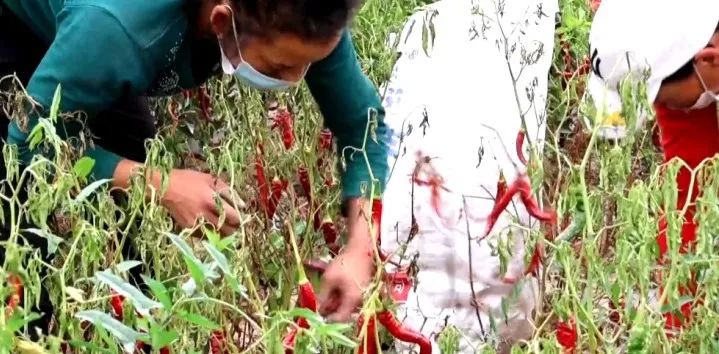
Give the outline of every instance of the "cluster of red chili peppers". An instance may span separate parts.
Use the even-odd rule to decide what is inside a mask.
[[[370,316],[367,326],[366,337],[360,339],[359,354],[377,354],[377,344],[376,320],[395,338],[400,341],[417,345],[420,349],[419,354],[432,354],[432,346],[430,340],[421,334],[408,328],[401,323],[390,310],[386,309]],[[381,229],[382,203],[381,199],[374,199],[372,207],[372,221],[376,236],[377,248],[380,249],[381,241]],[[361,316],[359,320],[358,327],[361,332],[365,319]],[[379,258],[387,258],[384,254]]]
[[[401,341],[418,345],[420,349],[420,354],[431,354],[432,350],[431,341],[419,333],[406,328],[395,316],[390,310],[386,309],[370,316],[365,338],[360,338],[360,346],[357,353],[364,354],[376,354],[377,350],[376,346],[377,340],[376,323],[377,321],[388,330],[389,333],[397,339]],[[309,309],[313,311],[317,311],[317,304],[315,294],[311,284],[307,279],[302,268],[300,268],[300,278],[299,287],[298,306]],[[296,326],[292,328],[283,340],[286,354],[290,354],[294,352],[294,345],[296,336],[300,328],[307,328],[310,326],[304,318],[299,318],[295,320]],[[372,200],[372,220],[373,226],[376,231],[376,239],[379,246],[380,243],[380,231],[382,208],[382,200],[377,198]],[[326,263],[318,262],[312,262],[312,267],[321,272],[326,267]],[[364,324],[364,317],[360,316],[358,320],[358,327],[360,331]],[[386,255],[381,255],[380,258],[386,258]],[[298,267],[304,267],[301,263]]]
[[[283,193],[289,186],[289,182],[285,179],[274,177],[269,185],[265,170],[264,155],[264,148],[262,144],[258,144],[254,165],[258,186],[260,207],[268,219],[272,219],[276,212]],[[333,223],[330,219],[322,220],[313,196],[309,172],[306,167],[300,167],[297,172],[297,178],[309,202],[313,215],[313,225],[315,230],[322,230],[325,240],[332,250],[339,250],[336,243],[337,233]],[[285,108],[280,108],[275,112],[271,128],[279,131],[283,145],[286,150],[291,150],[295,145],[294,120],[290,111]],[[332,142],[332,133],[327,129],[323,129],[320,134],[318,146],[321,155],[330,150]],[[324,162],[322,155],[318,160],[318,167],[322,167]],[[331,187],[335,184],[326,178],[325,184]]]
[[[212,111],[211,96],[208,89],[204,84],[198,88],[193,90],[183,90],[183,98],[190,100],[196,98],[203,118],[208,121],[212,120]]]
[[[552,226],[556,224],[557,220],[556,213],[542,210],[533,196],[530,183],[526,175],[519,175],[509,187],[501,173],[497,187],[497,194],[494,206],[486,220],[486,226],[482,238],[483,239],[489,236],[500,216],[508,206],[515,196],[519,194],[521,200],[529,214],[533,217]],[[531,259],[525,271],[524,275],[532,274],[536,276],[543,257],[543,247],[540,241],[538,241]],[[504,281],[508,283],[514,283],[517,279],[504,278]]]
[[[183,90],[182,93],[183,97],[187,100],[192,100],[194,96],[197,100],[197,103],[199,107],[202,118],[207,121],[212,121],[212,110],[211,97],[206,86],[203,85],[197,89],[191,90]],[[176,129],[179,124],[180,118],[180,102],[170,98],[167,109],[172,122],[172,132]]]

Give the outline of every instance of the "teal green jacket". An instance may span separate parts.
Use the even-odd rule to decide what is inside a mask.
[[[181,90],[196,87],[218,72],[219,50],[216,44],[210,60],[198,56],[197,52],[208,53],[188,30],[192,22],[187,16],[189,0],[1,0],[43,40],[48,44],[49,48],[27,86],[29,95],[44,108],[49,108],[58,84],[62,85],[61,110],[67,112],[84,111],[91,120],[93,115],[108,107],[124,94],[158,96],[174,94]],[[335,135],[340,153],[347,146],[362,147],[369,108],[374,108],[379,114],[379,123],[376,131],[377,141],[369,139],[366,148],[373,174],[383,189],[387,173],[388,132],[384,122],[384,112],[377,90],[361,69],[349,32],[345,31],[339,45],[328,57],[312,65],[305,80],[325,119],[325,124]],[[364,186],[370,186],[370,175],[363,158],[358,155],[353,158],[346,155],[347,166],[342,175],[343,198],[360,196]],[[96,161],[91,179],[111,178],[121,157],[96,144],[85,153]],[[13,121],[9,128],[8,144],[17,144],[22,162],[28,163],[36,152],[31,150],[27,141],[28,133],[37,122],[37,117],[31,117],[27,131],[23,131]],[[198,61],[205,61],[206,70],[198,75]]]

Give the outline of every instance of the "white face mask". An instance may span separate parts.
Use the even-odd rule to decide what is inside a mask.
[[[709,90],[705,82],[699,72],[695,65],[695,71],[704,90],[704,91],[699,97],[693,106],[688,109],[691,110],[697,110],[705,108],[712,104],[713,104],[719,101],[719,96],[715,93],[713,91]]]
[[[235,68],[224,51],[221,41],[218,38],[221,54],[221,62],[223,70],[226,74],[235,76],[243,82],[253,87],[264,90],[280,90],[299,85],[299,79],[296,83],[267,76],[261,73],[244,60],[241,53],[234,17],[234,12],[230,6],[225,5],[229,9],[233,16],[232,21],[234,39],[241,63]],[[310,66],[308,66],[301,77],[303,78]]]

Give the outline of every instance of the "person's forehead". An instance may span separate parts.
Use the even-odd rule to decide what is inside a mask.
[[[305,40],[293,35],[283,35],[277,37],[272,41],[268,42],[267,59],[276,62],[289,65],[295,62],[317,61],[322,59],[331,53],[339,41],[339,37],[328,40],[315,41],[313,40]]]

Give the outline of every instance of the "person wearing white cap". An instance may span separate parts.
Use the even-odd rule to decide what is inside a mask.
[[[646,80],[647,100],[653,105],[661,134],[661,144],[665,162],[677,158],[683,160],[690,168],[682,168],[677,177],[678,196],[677,207],[682,208],[688,199],[692,203],[700,191],[696,187],[690,192],[691,171],[703,161],[719,153],[719,132],[716,103],[719,97],[719,0],[685,0],[680,2],[667,0],[603,0],[595,15],[590,34],[590,49],[592,68],[588,89],[597,109],[597,115],[615,123],[622,121],[622,113],[630,112],[632,102],[622,102],[619,92],[620,83],[626,78],[636,79],[641,77]],[[690,251],[695,241],[694,206],[690,203],[681,232],[681,252]],[[664,314],[667,329],[677,329],[686,324],[693,306],[692,301],[681,307],[682,317],[670,313]],[[659,227],[658,243],[660,251],[659,262],[663,261],[668,249],[666,233],[667,222],[662,217]],[[696,287],[691,284],[683,290],[691,296]]]

